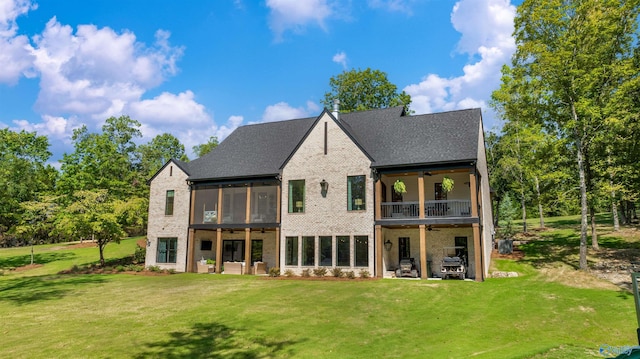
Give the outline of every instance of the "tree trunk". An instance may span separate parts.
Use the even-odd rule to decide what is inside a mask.
[[[100,263],[101,267],[103,267],[105,266],[104,253],[104,248],[106,244],[99,240],[97,244],[98,244],[99,251],[100,257]]]
[[[623,224],[627,224],[628,222],[626,212],[625,202],[621,200],[620,205],[620,214],[621,220]]]
[[[544,220],[543,209],[541,201],[541,195],[540,190],[539,181],[537,176],[534,176],[536,188],[537,197],[539,214],[540,228],[544,228],[545,227]]]
[[[597,251],[599,248],[597,231],[596,224],[595,209],[592,204],[589,209],[590,215],[591,228],[592,236],[592,248]]]
[[[613,219],[614,231],[619,231],[620,229],[620,221],[619,221],[617,205],[615,198],[615,191],[612,191],[612,213]]]
[[[587,196],[585,174],[583,163],[583,157],[581,145],[579,143],[578,146],[577,157],[579,173],[579,184],[581,199],[581,215],[580,238],[580,246],[579,267],[582,271],[587,269],[587,216],[588,212],[587,201]]]
[[[525,195],[523,190],[521,193],[521,201],[522,211],[523,229],[523,233],[525,233],[527,232],[526,213],[526,208]]]

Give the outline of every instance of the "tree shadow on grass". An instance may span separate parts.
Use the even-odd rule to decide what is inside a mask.
[[[93,276],[86,275],[82,276],[48,276],[26,277],[0,281],[0,302],[9,302],[20,305],[49,300],[60,299],[75,291],[79,285],[96,284],[107,281],[107,277],[94,275]]]
[[[580,238],[574,234],[563,233],[559,232],[550,234],[539,240],[535,240],[519,245],[519,247],[525,254],[525,258],[520,261],[526,262],[537,268],[550,264],[559,262],[564,263],[575,269],[579,269],[579,263],[576,256],[579,255]]]
[[[261,338],[242,337],[242,330],[232,328],[219,323],[195,323],[189,331],[178,331],[169,333],[171,339],[145,344],[145,350],[137,354],[133,358],[170,358],[174,359],[185,358],[231,358],[250,359],[284,357],[291,357],[295,356],[289,346],[296,343],[296,341],[280,341]]]
[[[34,254],[34,264],[44,264],[56,261],[67,260],[76,257],[76,254],[72,252],[53,252],[49,253],[42,253]],[[15,256],[3,258],[0,259],[0,269],[13,268],[21,267],[27,265],[31,264],[31,255],[23,255],[19,256]]]

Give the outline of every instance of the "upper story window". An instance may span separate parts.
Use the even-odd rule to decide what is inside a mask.
[[[288,213],[304,213],[305,209],[305,180],[289,180],[288,199]]]
[[[442,183],[435,183],[434,188],[434,194],[435,200],[446,200],[447,198],[447,194],[443,189]]]
[[[173,215],[174,209],[174,199],[175,191],[173,190],[168,190],[167,189],[166,194],[165,215]]]
[[[366,201],[365,197],[366,191],[366,176],[361,175],[359,176],[347,176],[347,193],[348,209],[349,211],[360,210],[366,210]]]

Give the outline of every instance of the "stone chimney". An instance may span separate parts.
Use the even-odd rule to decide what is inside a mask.
[[[337,119],[339,119],[339,106],[340,102],[337,98],[333,100],[333,108],[332,115]]]

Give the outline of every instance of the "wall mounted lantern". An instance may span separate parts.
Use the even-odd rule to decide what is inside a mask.
[[[328,191],[329,183],[323,179],[320,183],[321,189],[321,195],[324,197],[326,197],[327,191]]]
[[[387,239],[384,243],[384,247],[386,251],[390,251],[392,247],[392,245],[391,241]]]

